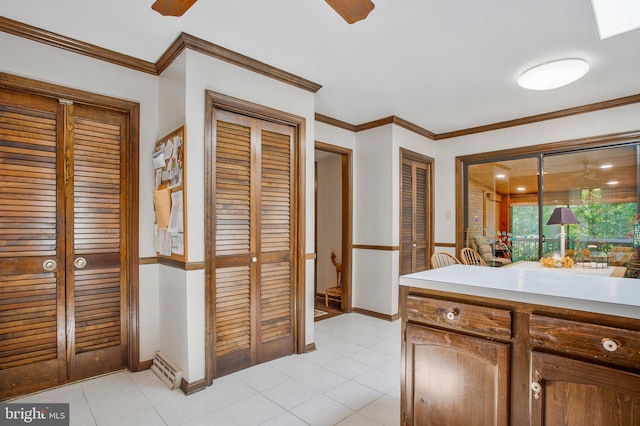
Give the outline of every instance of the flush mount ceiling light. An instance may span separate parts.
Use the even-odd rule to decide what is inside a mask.
[[[586,74],[589,70],[589,66],[587,62],[581,59],[573,58],[569,59],[564,59],[548,62],[531,68],[523,73],[518,80],[518,85],[524,88],[532,90],[548,90],[558,88],[569,84],[577,80]]]

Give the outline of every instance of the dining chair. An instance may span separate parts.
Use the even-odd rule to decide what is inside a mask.
[[[482,266],[488,267],[489,266],[481,256],[478,252],[468,247],[466,247],[461,250],[461,259],[462,263],[467,265]]]
[[[456,257],[446,252],[434,252],[431,258],[431,265],[432,269],[439,268],[462,263]]]
[[[338,263],[336,260],[336,255],[332,250],[331,255],[331,260],[333,264],[336,269],[336,286],[327,288],[325,290],[325,307],[328,307],[330,300],[336,301],[342,303],[342,263]]]

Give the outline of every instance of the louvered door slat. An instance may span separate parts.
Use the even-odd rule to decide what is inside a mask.
[[[430,164],[428,160],[422,159],[416,154],[416,158],[412,158],[414,154],[402,153],[401,186],[401,237],[400,274],[406,274],[421,271],[427,269],[431,251],[430,246],[430,232],[429,210],[430,206],[428,196],[430,189]]]
[[[292,290],[292,223],[291,212],[293,201],[292,133],[290,127],[216,110],[215,133],[215,254],[215,286],[214,339],[216,376],[222,375],[291,353],[293,349]]]
[[[0,285],[0,370],[12,367],[25,365],[48,359],[55,359],[57,355],[57,315],[56,310],[57,302],[55,274],[38,274],[36,275],[27,275],[1,276]]]
[[[59,261],[57,222],[58,193],[56,183],[57,153],[57,102],[44,100],[37,97],[0,89],[0,212],[0,400],[28,388],[29,384],[38,381],[52,385],[59,383],[57,369],[62,354],[58,339],[58,329],[65,324],[59,308],[64,302],[63,294],[57,291],[61,279],[56,271],[49,272],[43,271],[42,264],[45,259]]]
[[[46,114],[21,109],[0,106],[0,180],[2,184],[0,191],[0,258],[23,256],[56,256],[56,117],[53,112]],[[37,227],[32,226],[33,221],[37,223]]]
[[[402,198],[401,212],[402,216],[401,239],[402,248],[400,262],[400,274],[406,274],[413,272],[413,251],[412,247],[413,239],[413,211],[412,207],[413,203],[412,192],[413,181],[412,168],[411,164],[403,162],[402,167],[402,185],[401,200]]]
[[[122,267],[122,253],[123,219],[125,212],[122,195],[122,154],[125,137],[125,119],[122,114],[84,106],[76,106],[73,133],[73,262],[81,258],[86,260],[86,266],[74,267],[73,285],[68,287],[73,293],[73,311],[74,333],[68,336],[68,341],[74,355],[71,361],[71,375],[76,379],[111,370],[126,366],[126,287]],[[98,367],[94,364],[98,361],[104,365]]]
[[[290,132],[278,132],[263,130],[261,134],[261,170],[260,179],[261,191],[260,208],[261,226],[260,237],[262,258],[260,278],[260,344],[274,346],[260,348],[258,352],[265,353],[265,360],[286,354],[287,350],[291,351],[293,334],[291,277],[292,223],[291,213],[292,209],[292,138]]]
[[[428,221],[427,212],[428,204],[427,206],[428,177],[425,164],[416,165],[415,172],[415,190],[414,194],[415,210],[415,218],[414,222],[416,247],[415,256],[415,271],[419,271],[426,270],[428,266],[428,253],[427,249],[428,241],[427,225]]]
[[[222,375],[235,371],[248,365],[251,359],[251,273],[248,260],[251,249],[250,229],[251,215],[251,127],[242,121],[228,120],[218,120],[216,124],[216,155],[215,166],[216,172],[215,189],[216,235],[215,242],[216,260],[219,264],[215,272],[215,354],[217,361],[216,375]],[[232,265],[223,267],[223,264]]]

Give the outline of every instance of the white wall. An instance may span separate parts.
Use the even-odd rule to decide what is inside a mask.
[[[336,286],[336,269],[331,260],[331,253],[336,252],[336,260],[339,264],[343,261],[342,250],[342,156],[337,154],[326,154],[317,161],[317,179],[318,183],[317,196],[317,262],[317,293],[324,294],[326,288]]]
[[[424,155],[433,156],[435,149],[434,142],[424,137],[396,125],[388,125],[356,133],[355,155],[357,166],[354,176],[354,244],[393,247],[399,246],[400,188],[400,147]],[[353,272],[353,307],[392,316],[398,313],[399,250],[355,249],[354,253]]]

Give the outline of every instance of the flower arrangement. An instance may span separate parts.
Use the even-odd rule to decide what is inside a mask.
[[[562,259],[558,256],[551,257],[544,257],[540,258],[540,264],[544,267],[552,268],[555,267],[572,268],[574,265],[574,261],[572,257],[566,256]]]

